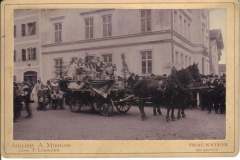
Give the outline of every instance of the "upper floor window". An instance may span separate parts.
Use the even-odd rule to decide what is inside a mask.
[[[145,10],[141,10],[141,30],[142,32],[146,32],[151,31],[151,10],[147,9],[143,9]]]
[[[180,32],[182,32],[183,28],[182,16],[180,14],[179,16],[180,28]]]
[[[85,38],[88,39],[92,39],[93,37],[93,17],[88,17],[86,18],[85,19]]]
[[[36,52],[36,48],[28,48],[27,50],[28,56],[28,60],[36,60],[37,59]]]
[[[32,22],[25,24],[21,24],[21,34],[23,37],[26,36],[31,36],[36,34],[36,22]],[[15,35],[17,34],[15,33],[14,33]],[[15,27],[14,29],[16,30]]]
[[[62,40],[62,23],[56,23],[54,24],[55,38],[55,42],[61,42]]]
[[[21,33],[22,36],[26,36],[26,25],[25,24],[21,24],[21,31],[22,35]]]
[[[25,61],[36,60],[37,58],[36,48],[30,47],[31,48],[23,49],[22,50],[22,61]]]
[[[36,33],[36,22],[32,22],[27,24],[28,30],[28,35],[35,35]]]
[[[14,61],[15,63],[17,58],[16,57],[16,50],[14,50]]]
[[[178,63],[179,59],[179,54],[176,50],[175,55],[175,64],[178,65],[179,61]]]
[[[104,15],[103,17],[102,15],[103,25],[103,37],[113,36],[112,35],[112,15]]]
[[[16,25],[14,25],[14,39],[16,36]]]
[[[141,52],[142,60],[142,73],[145,74],[151,74],[152,72],[152,51],[143,51]]]
[[[22,49],[22,61],[26,61],[27,59],[26,53],[26,49]]]
[[[104,54],[106,55],[102,55],[103,59],[104,62],[108,63],[112,63],[112,54]]]

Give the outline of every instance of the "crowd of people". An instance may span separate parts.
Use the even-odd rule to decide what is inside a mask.
[[[206,86],[208,88],[200,90],[201,102],[201,108],[202,110],[206,110],[207,109],[210,114],[214,109],[215,113],[225,113],[226,107],[226,76],[224,75],[220,76],[216,75],[209,75],[207,76],[202,76],[201,80],[202,84],[202,86]]]
[[[117,69],[116,66],[109,62],[108,63],[103,61],[100,57],[94,57],[88,58],[90,57],[85,57],[85,59],[81,58],[73,58],[69,65],[67,69],[66,76],[74,80],[78,80],[81,81],[87,78],[90,79],[99,80],[99,79],[103,80],[114,79],[114,73],[116,70]]]
[[[39,79],[34,86],[30,85],[25,85],[25,88],[21,88],[14,82],[14,121],[19,117],[19,109],[20,111],[24,105],[27,112],[26,118],[32,118],[32,112],[30,106],[30,102],[38,102],[37,111],[45,111],[49,109],[64,109],[64,93],[60,90],[59,86],[58,81],[54,80],[48,80],[45,86]],[[126,84],[131,86],[131,78],[134,77],[136,81],[136,79],[146,78],[137,75],[133,73],[129,76],[127,80],[121,77],[114,74],[116,70],[116,65],[102,61],[99,57],[81,59],[83,58],[73,58],[68,67],[65,76],[60,78],[66,78],[71,80],[82,81],[87,79],[98,80],[109,80],[114,79],[116,80],[115,84],[122,87],[126,87]],[[201,76],[200,86],[206,87],[198,90],[198,97],[196,97],[196,106],[200,106],[203,110],[207,109],[210,113],[214,109],[216,113],[220,110],[221,114],[225,112],[225,99],[226,89],[225,82],[226,84],[226,79],[225,75],[220,76],[214,75]],[[153,74],[146,77],[155,79],[158,78],[163,79],[167,78],[167,75],[157,76]]]

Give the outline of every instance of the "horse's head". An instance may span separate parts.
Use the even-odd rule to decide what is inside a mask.
[[[187,69],[188,69],[190,74],[191,74],[191,79],[192,77],[191,81],[194,81],[199,82],[201,80],[201,76],[199,72],[198,65],[199,64],[194,63],[194,64],[189,66]]]
[[[138,81],[139,79],[138,75],[134,74],[135,73],[130,73],[130,74],[126,81],[127,82],[127,86],[130,88],[133,88]]]

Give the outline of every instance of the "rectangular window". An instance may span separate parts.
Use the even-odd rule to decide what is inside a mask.
[[[178,65],[179,61],[178,63],[179,59],[179,55],[177,51],[175,53],[175,64]]]
[[[22,61],[26,61],[27,57],[26,56],[26,49],[22,49]]]
[[[180,63],[181,68],[183,68],[184,62],[183,58],[183,54],[181,54],[180,59],[181,63],[180,61],[181,65]]]
[[[31,60],[31,48],[27,48],[27,60]]]
[[[29,59],[30,60],[36,60],[36,48],[30,48]]]
[[[25,24],[21,24],[21,30],[22,36],[26,36],[26,25]]]
[[[35,35],[36,33],[36,22],[32,22],[27,24],[28,30],[28,35]]]
[[[55,42],[62,42],[62,23],[56,23],[54,24],[55,38]]]
[[[32,60],[36,60],[37,58],[36,48],[32,48]]]
[[[188,61],[187,63],[188,59],[186,55],[185,57],[185,67],[189,66],[188,65]]]
[[[102,55],[103,59],[104,62],[108,63],[112,63],[112,54],[104,54],[106,55]]]
[[[64,69],[63,64],[63,58],[56,58],[55,61],[55,70],[56,78],[62,78],[64,74],[63,73]]]
[[[93,17],[88,17],[86,18],[85,19],[85,38],[88,39],[92,39],[93,37]]]
[[[147,9],[142,10],[140,11],[141,13],[141,30],[142,32],[146,32],[151,31],[151,10]]]
[[[16,36],[16,25],[14,25],[14,39]]]
[[[190,35],[191,29],[190,25],[191,26],[189,22],[188,25],[188,37],[189,41],[191,38]]]
[[[187,34],[187,22],[184,18],[184,25],[183,23],[184,30],[183,28],[183,33],[186,38]]]
[[[191,57],[189,57],[189,65],[192,65]]]
[[[182,24],[183,24],[182,20],[182,16],[180,14],[179,17],[180,27],[179,25],[180,29],[180,32],[181,34],[183,29]]]
[[[14,61],[15,63],[17,58],[16,57],[16,50],[14,50]]]
[[[107,37],[112,36],[112,16],[110,15],[104,15],[103,17],[102,15],[103,25],[103,37]]]
[[[143,51],[141,52],[142,60],[142,73],[145,74],[151,74],[152,72],[152,51]]]
[[[32,48],[27,48],[26,60],[31,61],[32,59],[32,61],[36,60],[37,57],[36,52],[36,48],[34,48],[30,47]]]

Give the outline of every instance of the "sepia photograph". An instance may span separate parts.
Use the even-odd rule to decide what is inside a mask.
[[[50,0],[6,0],[1,3],[1,99],[1,153],[4,157],[17,158],[38,158],[47,157],[51,158],[106,157],[185,157],[236,156],[239,151],[239,101],[238,97],[240,89],[239,82],[239,68],[240,64],[239,43],[239,4],[233,0],[226,1],[206,0],[199,2],[193,0],[177,2],[173,0],[123,0],[119,1],[105,0],[99,2],[95,0],[58,0],[58,2]]]
[[[226,135],[226,75],[226,53],[225,49],[226,33],[226,9],[221,8],[201,9],[128,9],[106,8],[86,8],[82,9],[14,9],[14,42],[13,101],[13,140],[20,140],[224,140]]]

